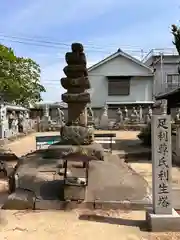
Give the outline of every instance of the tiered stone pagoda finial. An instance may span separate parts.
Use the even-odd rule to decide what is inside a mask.
[[[66,61],[68,65],[63,69],[65,74],[67,77],[61,79],[61,85],[68,91],[62,95],[62,100],[68,104],[68,121],[66,125],[61,129],[61,137],[64,143],[67,143],[76,145],[91,144],[93,141],[93,134],[92,129],[87,128],[87,112],[86,107],[87,103],[90,103],[90,95],[87,91],[87,89],[90,89],[90,84],[88,78],[88,74],[86,66],[86,57],[84,53],[83,45],[79,43],[73,43],[71,47],[73,52],[67,52],[65,56]]]

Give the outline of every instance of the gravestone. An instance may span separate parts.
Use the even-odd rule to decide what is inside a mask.
[[[146,214],[146,219],[152,231],[180,231],[180,217],[178,213],[173,209],[172,202],[172,164],[171,129],[171,117],[168,115],[153,115],[151,124],[152,134],[152,163],[153,201],[153,208],[148,210]]]
[[[60,108],[56,109],[58,110],[58,114],[59,118],[58,117],[58,122],[61,128],[64,124],[65,122],[64,116],[64,113]]]
[[[47,131],[49,128],[50,117],[49,114],[49,106],[46,104],[43,109],[43,116],[41,122],[42,127],[43,131]]]
[[[123,111],[122,113],[121,108],[118,108],[116,112],[117,117],[117,121],[115,122],[122,124],[123,120]]]
[[[91,126],[89,127],[94,126],[94,114],[92,109],[90,105],[87,105],[87,122],[88,126]]]
[[[139,122],[142,123],[143,119],[143,110],[141,104],[139,107]]]
[[[138,113],[135,107],[133,107],[132,112],[130,116],[130,122],[133,123],[137,123],[139,118]]]
[[[100,128],[103,129],[108,129],[109,124],[108,115],[108,107],[106,104],[103,109],[103,111],[100,121]]]
[[[6,116],[7,112],[6,106],[2,103],[0,105],[0,138],[3,139],[7,137],[8,131],[8,121]]]
[[[124,122],[127,123],[129,122],[129,114],[128,110],[126,106],[124,106]]]

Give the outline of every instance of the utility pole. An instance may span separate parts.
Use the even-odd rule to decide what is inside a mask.
[[[141,50],[141,60],[143,60],[144,56],[144,52],[142,48]]]
[[[164,77],[163,64],[163,52],[160,52],[160,58],[161,72],[161,89],[163,89],[164,81]]]
[[[160,57],[161,73],[161,88],[164,93],[167,89],[167,84],[165,80],[164,79],[164,63],[163,52],[160,53]],[[170,114],[169,111],[168,101],[166,99],[162,99],[164,100],[161,100],[161,104],[163,109],[163,113],[168,114]]]

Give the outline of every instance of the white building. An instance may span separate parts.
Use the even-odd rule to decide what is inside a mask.
[[[160,95],[165,94],[180,87],[180,70],[179,68],[180,58],[175,48],[167,48],[165,49],[152,49],[143,60],[144,63],[148,66],[154,69],[154,95],[156,96]]]
[[[88,70],[91,87],[93,91],[92,96],[91,103],[91,107],[95,110],[99,110],[106,104],[111,108],[116,109],[122,106],[130,107],[139,105],[146,106],[153,104],[153,70],[149,67],[137,59],[131,56],[124,52],[119,49],[118,51],[103,60],[92,66]]]

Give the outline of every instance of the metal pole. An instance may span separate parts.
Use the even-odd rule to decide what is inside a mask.
[[[141,61],[143,61],[144,56],[144,52],[142,48],[141,50]]]
[[[162,88],[163,92],[166,92],[167,85],[165,84],[167,84],[165,80],[164,82],[164,64],[163,59],[164,61],[163,56],[163,52],[160,53],[161,68],[161,90]],[[163,111],[165,115],[165,111],[167,115],[167,100],[163,99],[165,100],[161,100],[161,105],[163,105]]]
[[[161,69],[161,90],[163,87],[163,85],[164,81],[163,83],[164,78],[163,73],[163,54],[161,51],[160,55]]]

